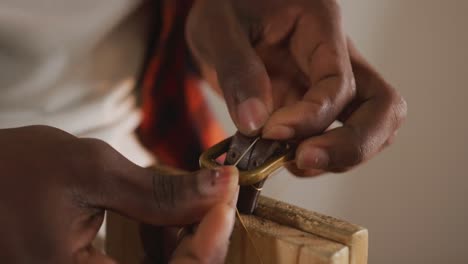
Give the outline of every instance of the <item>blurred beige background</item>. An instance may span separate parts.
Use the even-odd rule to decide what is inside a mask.
[[[359,48],[379,70],[402,94],[408,102],[409,109],[408,118],[393,146],[366,164],[346,174],[328,175],[313,179],[301,180],[288,175],[279,175],[267,182],[265,194],[313,210],[345,219],[368,228],[370,232],[370,248],[369,263],[389,264],[400,263],[468,263],[468,178],[468,143],[467,105],[468,95],[468,0],[353,0],[342,2],[346,27]],[[232,134],[235,130],[222,103],[214,98],[213,103],[221,120]]]

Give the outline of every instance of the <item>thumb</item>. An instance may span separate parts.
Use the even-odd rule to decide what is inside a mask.
[[[185,225],[199,221],[211,207],[220,202],[230,201],[235,194],[238,184],[238,172],[236,168],[231,166],[220,167],[210,170],[206,169],[191,173],[181,172],[174,172],[153,168],[142,168],[128,160],[110,146],[102,142],[94,140],[86,140],[87,144],[91,144],[98,154],[93,157],[93,172],[78,177],[80,196],[91,207],[104,208],[148,224],[159,225]]]
[[[227,5],[222,1],[212,1],[210,6],[202,7],[205,3],[201,1],[192,10],[188,20],[187,29],[187,40],[195,56],[203,68],[209,68],[213,70],[225,98],[230,115],[239,130],[244,134],[250,135],[255,134],[262,128],[268,118],[273,106],[270,81],[264,64],[252,46],[246,30],[241,25],[231,5]],[[207,15],[211,19],[206,19]]]
[[[232,200],[238,185],[238,170],[234,167],[221,167],[211,170],[202,170],[193,173],[173,174],[153,169],[135,167],[133,171],[129,171],[117,176],[109,190],[109,198],[105,200],[104,207],[144,222],[155,225],[184,225],[198,222],[212,206],[220,202]]]

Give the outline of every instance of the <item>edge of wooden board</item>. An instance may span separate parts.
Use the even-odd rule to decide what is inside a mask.
[[[248,233],[243,229],[241,224],[237,221],[231,238],[229,254],[226,260],[226,264],[256,264],[260,263],[277,264],[289,263],[304,264],[314,263],[315,264],[345,264],[349,263],[349,249],[346,245],[333,241],[284,225],[252,215],[242,215],[242,219],[248,231]]]
[[[368,256],[368,231],[363,227],[349,223],[345,221],[310,211],[282,202],[264,196],[260,196],[258,205],[254,212],[254,215],[277,223],[295,228],[299,230],[343,244],[349,247],[349,264],[366,264]]]

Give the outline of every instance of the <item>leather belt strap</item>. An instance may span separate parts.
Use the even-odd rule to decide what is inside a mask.
[[[262,165],[270,159],[273,156],[285,151],[286,148],[286,144],[281,142],[264,139],[260,139],[244,156],[239,162],[237,166],[239,170],[246,170],[246,171],[254,169]],[[240,212],[244,214],[252,214],[257,204],[257,200],[266,179],[253,185],[240,187],[238,202],[237,207]],[[240,157],[256,138],[254,137],[247,137],[238,132],[233,137],[228,150],[226,154],[225,165],[232,165],[237,162]]]
[[[140,229],[146,257],[145,263],[166,263],[176,246],[176,235],[177,229],[166,228],[162,227],[155,227],[147,225],[142,225]],[[249,171],[256,168],[269,161],[269,159],[287,151],[287,144],[285,143],[271,140],[259,139],[256,143],[243,157],[236,166],[241,170]],[[241,186],[237,206],[240,213],[247,214],[252,214],[256,207],[260,191],[266,179],[250,186]],[[256,138],[244,136],[238,132],[233,137],[226,154],[225,165],[232,165],[238,161],[241,156]]]

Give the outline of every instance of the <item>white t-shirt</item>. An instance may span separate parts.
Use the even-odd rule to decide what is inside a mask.
[[[104,1],[86,0],[3,0],[0,3],[0,128],[8,128],[36,124],[42,124],[56,127],[78,136],[99,138],[109,143],[129,159],[142,166],[150,165],[152,158],[137,141],[134,131],[140,121],[140,115],[132,90],[142,63],[145,49],[149,17],[140,0],[110,0]]]

